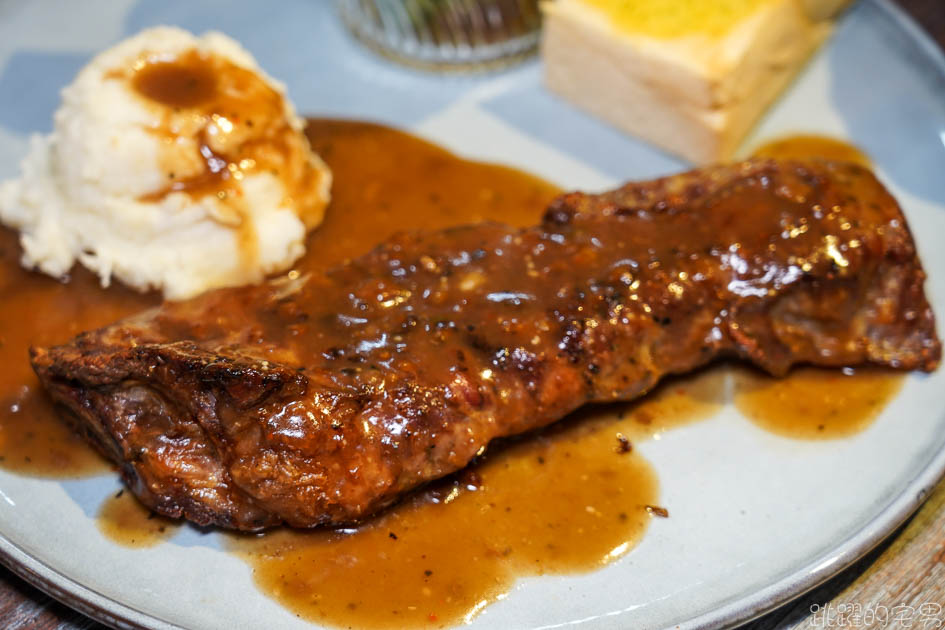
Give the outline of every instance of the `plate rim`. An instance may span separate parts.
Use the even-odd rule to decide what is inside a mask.
[[[945,478],[945,449],[940,449],[922,470],[868,522],[831,549],[840,553],[827,557],[820,556],[799,569],[745,597],[740,597],[718,608],[673,625],[674,630],[715,630],[741,626],[804,595],[851,566],[888,538],[923,505],[934,487]],[[20,547],[0,531],[0,563],[31,585],[63,604],[105,625],[123,630],[186,630],[186,628],[137,609],[97,591],[68,576]],[[904,10],[890,0],[863,0],[882,10],[887,19],[904,32],[937,72],[945,79],[945,53],[925,30]]]
[[[160,619],[109,597],[65,575],[46,563],[27,552],[0,532],[0,563],[31,585],[63,604],[94,620],[113,628],[124,630],[186,630],[186,628]]]

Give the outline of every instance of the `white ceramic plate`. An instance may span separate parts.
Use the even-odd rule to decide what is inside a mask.
[[[728,408],[711,420],[675,430],[640,447],[661,478],[662,502],[671,507],[673,518],[655,520],[641,544],[626,557],[603,570],[580,576],[531,578],[520,581],[507,598],[489,607],[471,623],[475,627],[558,628],[713,628],[741,623],[823,581],[867,551],[909,516],[945,468],[945,369],[930,376],[910,375],[898,397],[869,429],[847,440],[802,443],[765,433]],[[372,119],[413,130],[466,156],[518,165],[570,188],[601,189],[616,183],[680,170],[684,166],[577,112],[542,90],[537,62],[491,78],[435,78],[399,69],[359,49],[341,30],[327,0],[266,3],[96,1],[82,3],[0,2],[0,178],[14,175],[30,131],[48,131],[59,90],[94,52],[145,26],[171,22],[198,32],[215,27],[241,39],[271,74],[285,81],[300,110],[314,115]],[[170,628],[311,628],[255,588],[248,565],[221,551],[215,534],[184,528],[169,542],[150,549],[126,549],[102,537],[93,520],[100,503],[119,484],[113,476],[58,483],[0,473],[0,548],[6,564],[57,597],[113,625]],[[931,278],[926,288],[939,315],[945,311],[945,205],[945,60],[915,27],[884,2],[864,0],[845,18],[834,38],[756,131],[758,138],[803,130],[849,138],[872,155],[882,177],[903,204]]]

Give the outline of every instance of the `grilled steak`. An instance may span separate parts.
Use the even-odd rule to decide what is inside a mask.
[[[520,230],[495,223],[396,237],[362,258],[317,275],[290,274],[262,285],[217,291],[82,335],[66,346],[33,349],[32,362],[43,383],[81,431],[120,466],[126,482],[146,505],[163,514],[245,531],[284,523],[304,527],[355,521],[391,503],[408,490],[463,467],[494,439],[547,425],[587,402],[628,400],[648,392],[664,375],[688,371],[722,356],[741,357],[778,376],[797,363],[837,366],[870,363],[905,369],[934,370],[942,354],[931,310],[923,293],[924,274],[904,218],[895,201],[868,171],[854,165],[783,163],[758,160],[627,186],[603,195],[567,194],[554,201],[539,227]]]

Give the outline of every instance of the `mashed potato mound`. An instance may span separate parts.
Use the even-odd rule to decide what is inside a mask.
[[[24,265],[61,278],[78,261],[99,275],[105,287],[113,277],[139,290],[160,289],[168,299],[183,299],[212,288],[257,282],[269,273],[285,269],[304,253],[305,233],[319,224],[329,199],[331,172],[310,148],[302,124],[280,83],[267,76],[237,42],[217,32],[198,37],[177,28],[161,27],[142,32],[95,57],[63,92],[52,135],[33,138],[19,179],[0,183],[0,221],[20,230]]]

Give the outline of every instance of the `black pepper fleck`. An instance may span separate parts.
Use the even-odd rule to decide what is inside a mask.
[[[631,452],[633,448],[632,444],[628,438],[621,433],[617,433],[616,437],[618,444],[615,450],[620,454],[626,454]]]

